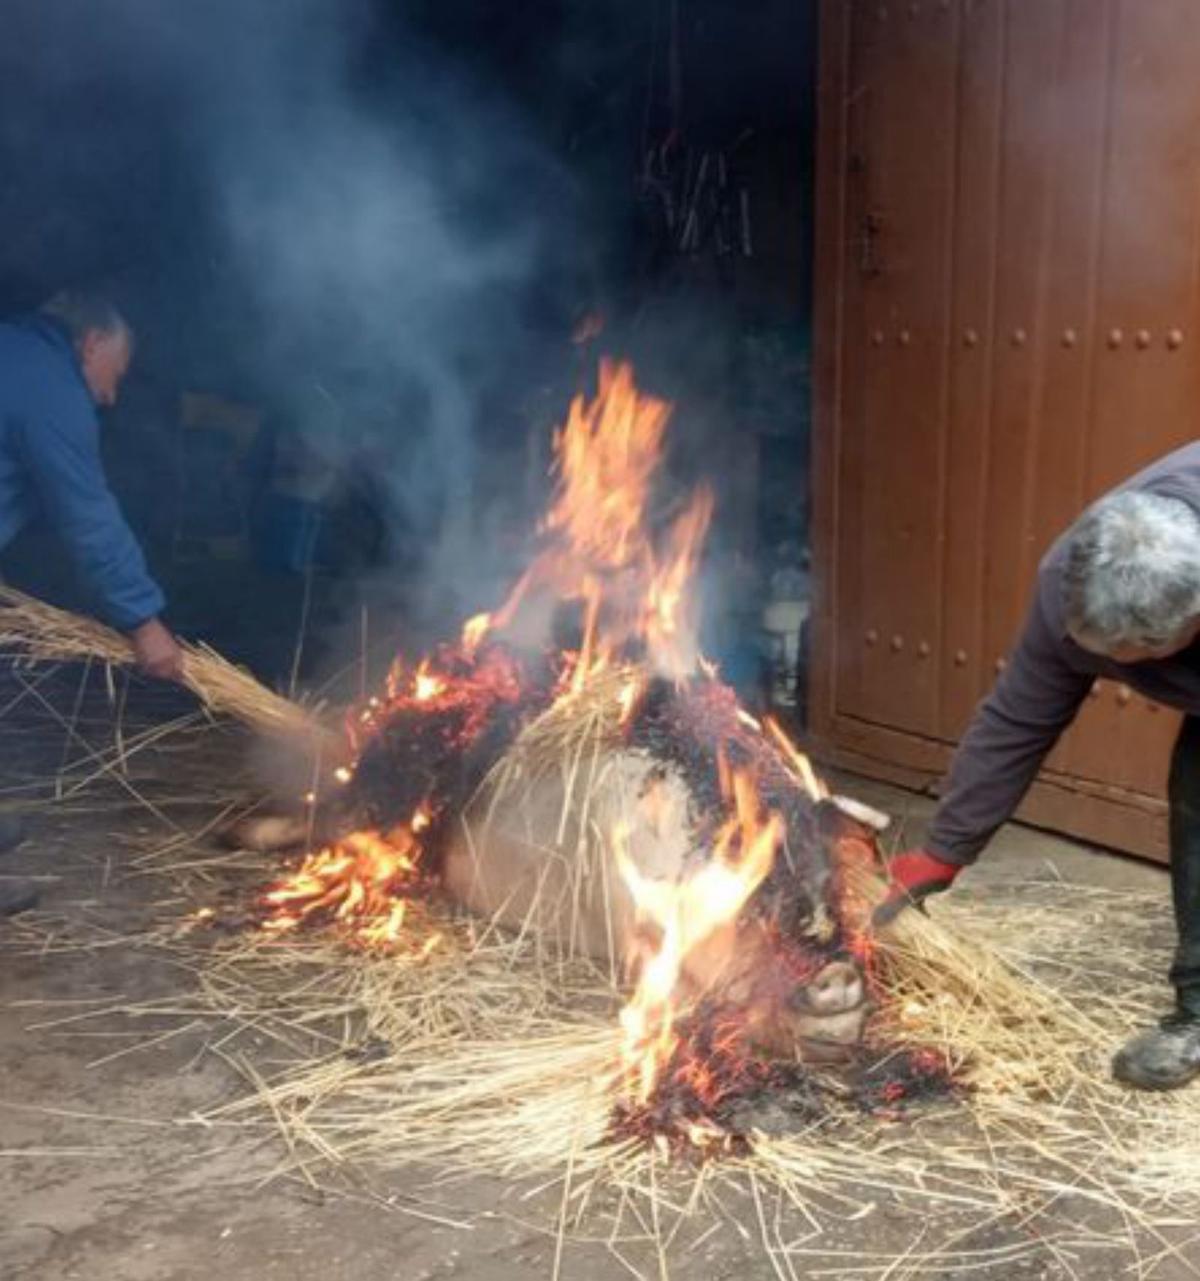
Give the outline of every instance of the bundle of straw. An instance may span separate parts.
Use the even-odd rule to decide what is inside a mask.
[[[135,656],[128,638],[96,621],[65,611],[5,586],[0,586],[0,652],[11,652],[23,660],[39,663],[95,661],[118,666],[132,665]],[[210,709],[236,718],[267,734],[321,745],[330,737],[310,710],[268,689],[245,670],[234,665],[207,646],[181,642],[184,655],[182,683]]]

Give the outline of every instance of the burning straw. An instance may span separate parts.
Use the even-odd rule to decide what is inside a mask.
[[[114,666],[129,666],[134,659],[128,638],[92,619],[80,616],[39,601],[9,587],[0,586],[0,650],[13,653],[19,660],[37,663],[98,662]],[[232,664],[208,647],[183,642],[184,660],[183,683],[213,712],[229,715],[267,734],[304,743],[323,743],[328,736],[311,711],[265,687],[248,672]]]
[[[546,1193],[560,1257],[574,1238],[603,1241],[633,1275],[666,1277],[721,1222],[761,1242],[781,1278],[801,1274],[853,1220],[877,1222],[881,1205],[914,1215],[910,1255],[852,1256],[856,1275],[913,1276],[958,1269],[1003,1271],[1028,1256],[1085,1274],[1096,1252],[1138,1251],[1145,1260],[1174,1255],[1171,1230],[1200,1211],[1193,1178],[1200,1151],[1190,1099],[1130,1096],[1108,1080],[1107,1055],[1152,1008],[1151,968],[1132,950],[1148,930],[1146,904],[1040,885],[1033,905],[972,907],[960,890],[930,916],[910,911],[874,941],[870,961],[879,1007],[854,1070],[796,1063],[708,1113],[654,1114],[641,1126],[628,1125],[629,1079],[617,1013],[626,997],[619,975],[580,956],[573,923],[555,950],[534,928],[468,920],[425,898],[412,901],[394,952],[348,951],[327,936],[235,941],[204,968],[205,1006],[241,1030],[272,1029],[295,1059],[270,1078],[243,1063],[250,1096],[213,1114],[214,1123],[278,1127],[288,1145],[285,1167],[315,1181],[324,1170],[420,1163],[450,1179],[493,1174]],[[497,803],[520,798],[547,775],[560,779],[567,844],[595,837],[596,797],[606,751],[620,741],[630,670],[612,670],[530,723],[489,776],[474,803],[483,840]],[[901,1053],[930,1054],[947,1067],[956,1089],[924,1098],[887,1093]],[[843,890],[868,912],[883,884],[860,865],[849,866]],[[1099,913],[1112,928],[1081,930],[1078,918]],[[577,867],[602,865],[602,840]],[[588,888],[578,879],[569,882],[572,906]],[[969,1246],[978,1231],[993,1244]]]

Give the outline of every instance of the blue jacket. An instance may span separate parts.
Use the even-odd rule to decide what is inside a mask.
[[[114,626],[127,630],[162,612],[164,595],[149,574],[141,550],[106,482],[100,453],[98,416],[66,331],[52,319],[35,316],[0,325],[0,549],[7,545],[33,516],[43,511],[58,529],[81,576],[96,597],[101,611]]]

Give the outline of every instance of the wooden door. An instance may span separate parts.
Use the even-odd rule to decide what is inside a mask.
[[[1200,28],[1194,0],[914,0],[913,4],[821,0],[819,116],[814,546],[819,588],[811,698],[815,735],[836,758],[865,772],[917,784],[937,776],[1015,636],[1041,553],[1088,501],[1147,462],[1197,434],[1200,405]],[[1101,684],[1049,762],[1022,813],[1032,821],[1156,857],[1165,853],[1163,782],[1176,717],[1121,688]]]

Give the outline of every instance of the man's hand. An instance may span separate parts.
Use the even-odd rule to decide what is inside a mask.
[[[948,889],[962,869],[960,865],[944,862],[922,849],[900,853],[888,863],[889,887],[887,896],[876,909],[873,918],[874,928],[881,928],[891,923],[906,907],[921,904],[929,895]]]
[[[183,652],[177,640],[165,625],[156,617],[141,624],[130,633],[138,668],[145,675],[168,681],[180,681],[183,673]]]

